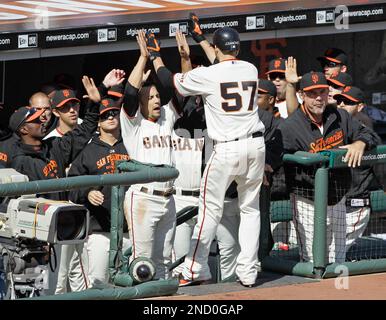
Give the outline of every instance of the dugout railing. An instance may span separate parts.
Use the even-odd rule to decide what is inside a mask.
[[[359,222],[361,217],[351,225],[354,229],[362,223],[363,232],[345,249],[344,261],[335,262],[330,259],[329,253],[331,238],[327,239],[331,220],[338,216],[338,211],[327,211],[335,207],[328,207],[328,202],[332,194],[341,199],[347,193],[348,189],[335,189],[330,180],[336,172],[342,173],[353,172],[343,160],[346,150],[342,149],[334,149],[317,154],[302,152],[283,155],[284,166],[292,166],[292,179],[296,174],[295,170],[302,168],[302,173],[309,172],[314,175],[311,181],[315,181],[313,186],[296,186],[307,197],[313,199],[314,212],[303,220],[313,224],[312,259],[302,259],[301,240],[300,232],[311,234],[309,230],[300,230],[299,225],[295,225],[295,211],[294,198],[271,201],[270,210],[270,223],[262,222],[262,231],[266,234],[272,231],[274,244],[268,255],[262,259],[262,266],[264,270],[315,278],[327,278],[339,276],[344,270],[350,275],[373,273],[386,271],[386,195],[385,191],[386,171],[386,145],[381,145],[373,150],[366,152],[362,158],[361,167],[373,168],[374,176],[379,183],[370,191],[370,213],[367,220]],[[349,224],[345,219],[349,216],[345,213],[339,217],[343,217],[341,228],[348,228]],[[290,183],[291,176],[285,174],[286,183]],[[348,179],[347,175],[342,174],[341,180]]]

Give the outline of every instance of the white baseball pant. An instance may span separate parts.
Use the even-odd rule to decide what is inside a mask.
[[[208,257],[211,244],[216,234],[223,213],[224,199],[225,193],[231,183],[234,179],[238,185],[237,189],[239,197],[240,214],[239,241],[241,251],[237,258],[236,274],[245,285],[254,284],[256,280],[258,268],[258,260],[257,255],[259,243],[260,224],[259,193],[264,172],[265,152],[265,146],[263,137],[257,137],[216,144],[213,152],[205,169],[201,183],[198,221],[195,227],[189,252],[185,260],[183,272],[184,278],[188,280],[210,280],[211,276],[208,264]]]
[[[238,201],[238,198],[225,198],[224,203],[223,216],[217,229],[216,236],[220,253],[220,258],[221,280],[226,279],[234,275],[236,271],[237,259],[240,252],[240,247],[238,239],[239,237],[240,213]]]
[[[192,236],[194,227],[197,222],[197,216],[196,216],[183,223],[176,227],[175,237],[173,247],[173,262],[184,256],[189,252],[191,238]],[[176,209],[176,213],[186,207],[191,206],[198,206],[199,198],[192,196],[184,196],[176,194],[174,197]],[[182,271],[183,264],[181,264],[173,270],[173,276],[179,275]]]
[[[125,200],[128,213],[128,222],[133,251],[129,262],[138,257],[146,257],[151,259],[154,263],[156,267],[156,279],[168,279],[171,275],[168,269],[170,267],[172,259],[172,248],[174,240],[176,220],[176,215],[174,198],[148,194],[140,191],[132,187],[126,192]]]
[[[88,236],[87,240],[84,245],[83,256],[84,254],[84,267],[87,275],[89,288],[94,288],[100,285],[104,285],[108,284],[109,280],[109,270],[108,266],[109,262],[110,238],[110,232],[94,232]],[[123,240],[122,252],[126,251],[131,245],[131,241],[129,240],[128,235],[124,235]]]
[[[84,267],[82,257],[83,246],[83,242],[82,244],[72,245],[62,245],[61,250],[60,259],[60,263],[57,282],[56,287],[55,294],[59,294],[66,293],[69,285],[70,292],[75,292],[82,291],[87,289],[87,276]]]
[[[300,257],[301,261],[309,262],[313,262],[313,254],[312,249],[314,238],[314,201],[292,194],[291,195],[291,202],[294,208],[293,213],[294,225],[297,233]],[[341,263],[345,261],[346,247],[346,214],[345,197],[340,202],[332,206],[327,206],[326,247],[326,252],[329,263]]]
[[[359,207],[361,208],[355,207],[347,206],[346,221],[347,225],[346,234],[346,251],[348,251],[355,241],[357,239],[361,237],[366,228],[370,218],[370,214],[371,210],[370,207]]]

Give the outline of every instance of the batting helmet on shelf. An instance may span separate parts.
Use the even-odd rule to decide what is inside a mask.
[[[213,39],[213,44],[221,50],[234,51],[239,50],[240,48],[240,39],[239,34],[235,29],[228,27],[222,27],[224,28],[217,29],[214,34]]]

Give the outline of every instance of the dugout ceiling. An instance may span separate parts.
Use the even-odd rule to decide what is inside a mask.
[[[386,1],[367,1],[363,0],[349,1],[327,1],[309,0],[305,1],[289,0],[144,0],[89,0],[77,1],[65,0],[25,1],[0,1],[0,52],[3,60],[9,60],[99,52],[117,51],[136,48],[134,40],[137,29],[143,28],[152,31],[164,40],[164,46],[173,45],[167,40],[174,37],[177,28],[186,31],[188,13],[194,11],[199,15],[202,28],[205,33],[211,34],[219,27],[226,25],[236,28],[245,39],[272,38],[276,38],[285,35],[279,31],[302,29],[302,35],[326,33],[326,27],[333,28],[337,20],[342,24],[341,13],[333,12],[337,5],[348,5],[350,26],[360,25],[362,29],[366,29],[362,24],[386,21]],[[294,31],[293,36],[299,35]]]

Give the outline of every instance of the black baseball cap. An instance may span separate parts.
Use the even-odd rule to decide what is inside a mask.
[[[351,76],[347,73],[343,72],[339,72],[338,74],[332,75],[329,79],[328,77],[327,82],[330,84],[334,84],[341,87],[352,86],[353,82],[353,80]]]
[[[307,91],[320,88],[329,88],[329,86],[326,78],[324,74],[320,72],[311,72],[302,76],[300,83],[300,89],[303,91]]]
[[[365,97],[363,91],[360,89],[356,87],[350,86],[346,86],[342,92],[342,93],[334,95],[333,98],[336,100],[343,97],[349,100],[357,103],[361,103],[365,101]]]
[[[80,102],[80,101],[76,96],[75,91],[70,89],[59,89],[61,90],[56,90],[54,95],[52,99],[52,108],[60,108],[68,102],[71,101],[75,101]]]
[[[270,81],[265,79],[259,79],[258,82],[258,92],[261,93],[268,94],[276,98],[277,92],[276,86]]]
[[[40,117],[45,111],[44,109],[39,109],[28,107],[19,107],[11,116],[9,122],[9,127],[13,132],[17,132],[20,127],[25,123],[31,122],[36,119]]]
[[[101,100],[99,110],[99,115],[101,115],[106,112],[110,110],[120,110],[119,104],[115,99],[109,98],[105,98]]]
[[[325,51],[324,56],[319,57],[316,59],[322,62],[326,60],[341,64],[346,65],[348,61],[348,59],[347,55],[343,50],[336,48],[330,48]]]
[[[124,86],[123,84],[119,84],[111,87],[108,91],[108,95],[116,98],[120,98],[123,97],[124,90]]]
[[[285,66],[285,62],[286,60],[282,58],[278,58],[274,59],[269,62],[268,71],[266,74],[277,72],[285,73],[286,68]]]

